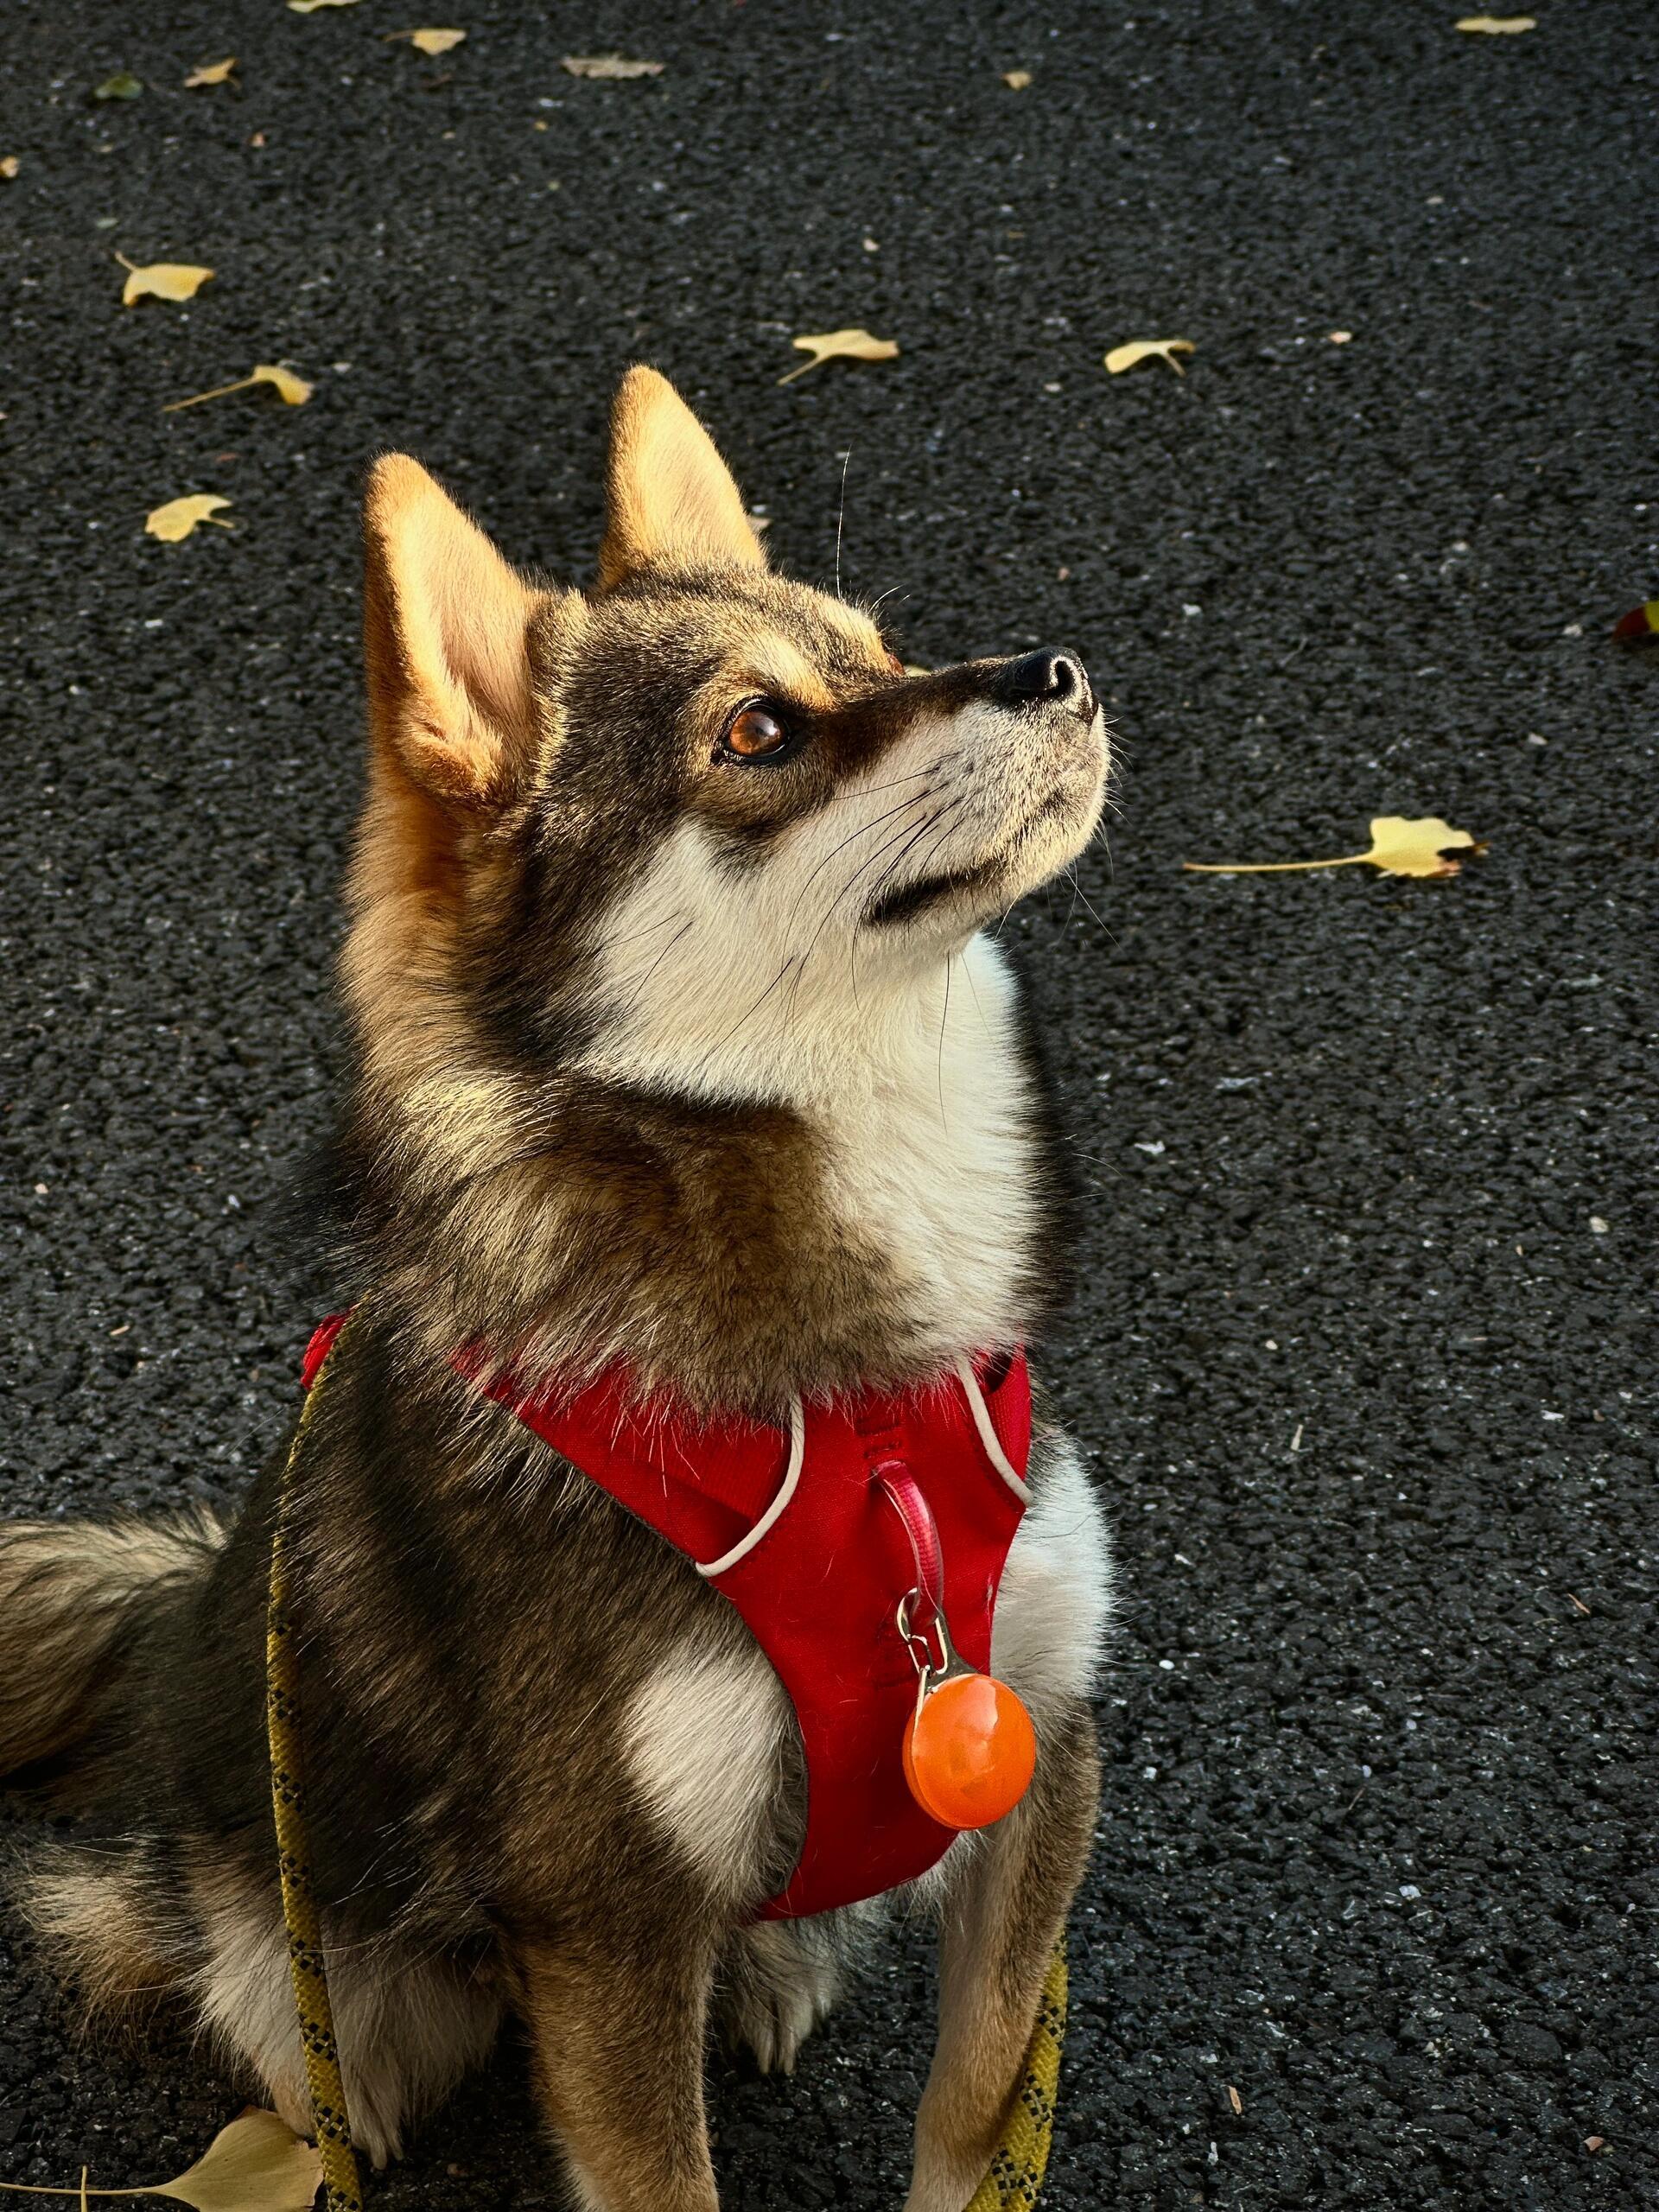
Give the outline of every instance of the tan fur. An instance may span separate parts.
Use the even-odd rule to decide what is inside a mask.
[[[83,1707],[96,1688],[108,1652],[136,1596],[199,1570],[204,1553],[222,1543],[224,1532],[215,1517],[200,1510],[149,1522],[130,1516],[103,1522],[22,1522],[0,1526],[0,1613],[5,1619],[8,1643],[29,1656],[0,1674],[0,1773],[21,1769],[65,1747],[79,1731]]]
[[[510,786],[533,738],[534,710],[524,639],[537,597],[506,564],[488,540],[410,456],[393,454],[378,460],[371,473],[365,504],[368,580],[365,612],[378,692],[387,711],[384,730],[414,782],[440,799],[470,803],[498,795]]]
[[[705,2115],[702,2059],[713,1961],[693,1945],[632,1948],[613,1940],[601,1946],[524,1951],[518,1958],[519,2008],[532,2035],[534,2075],[584,2212],[718,2212]]]
[[[607,526],[599,557],[600,588],[608,591],[646,567],[715,568],[765,565],[765,556],[747,518],[740,493],[707,432],[664,377],[640,365],[627,372],[617,393],[612,415]]]
[[[181,1970],[177,1959],[168,1955],[158,1924],[155,1890],[142,1859],[63,1842],[34,1855],[16,1898],[26,1923],[76,1990],[89,2023],[146,2005],[177,1983]]]
[[[406,2126],[440,2102],[462,2075],[483,2061],[495,2038],[502,2013],[502,1994],[492,1979],[476,1980],[396,1940],[364,1954],[331,1942],[325,1927],[330,1999],[354,2140],[377,2169],[400,2154]],[[308,2090],[288,1967],[288,1943],[276,1891],[202,1851],[192,1881],[206,1954],[191,1975],[200,2019],[227,2060],[251,2070],[279,2112],[300,2133],[310,2133]]]

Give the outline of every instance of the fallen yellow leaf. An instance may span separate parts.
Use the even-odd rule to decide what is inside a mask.
[[[304,15],[309,15],[324,7],[346,6],[356,3],[356,0],[287,0],[289,10]]]
[[[897,357],[900,350],[896,342],[875,338],[863,328],[853,327],[823,334],[798,336],[791,341],[794,347],[809,353],[812,358],[778,378],[779,385],[787,384],[832,357],[879,361]]]
[[[1002,73],[1002,80],[1010,89],[1020,91],[1028,88],[1033,81],[1032,72],[1017,69]]]
[[[227,80],[236,66],[236,57],[230,57],[214,64],[201,66],[187,76],[183,82],[186,89],[221,84]]]
[[[162,411],[174,411],[260,385],[269,385],[275,388],[282,400],[289,406],[303,405],[313,394],[314,386],[282,365],[257,365],[247,378],[164,405]]]
[[[1113,349],[1104,356],[1104,366],[1114,375],[1121,374],[1145,359],[1154,357],[1163,359],[1178,375],[1185,373],[1175,356],[1177,353],[1193,353],[1195,347],[1192,342],[1178,338],[1164,340],[1131,341]]]
[[[7,179],[15,179],[19,172],[20,163],[19,157],[15,156],[0,157],[0,175]]]
[[[1460,32],[1497,35],[1517,35],[1535,28],[1535,19],[1529,16],[1498,17],[1489,16],[1475,16],[1459,19],[1455,26]]]
[[[1351,342],[1352,334],[1345,330],[1338,329],[1328,333],[1329,342],[1340,346]]]
[[[420,29],[408,35],[413,46],[424,54],[435,56],[451,51],[465,40],[467,35],[465,29]]]
[[[1457,830],[1440,818],[1374,817],[1370,825],[1371,845],[1368,851],[1330,859],[1254,864],[1181,864],[1187,872],[1238,874],[1301,871],[1367,863],[1389,874],[1422,878],[1453,876],[1460,871],[1461,862],[1455,854],[1481,856],[1488,849],[1465,831]]]
[[[160,264],[139,266],[118,251],[114,257],[129,272],[123,291],[123,304],[130,306],[144,296],[154,296],[174,302],[188,301],[215,272],[210,268],[188,264]]]
[[[217,511],[230,506],[232,501],[219,494],[191,494],[173,500],[150,512],[146,519],[145,532],[166,543],[177,542],[189,537],[202,522],[213,521],[219,526],[230,529],[235,525],[219,519]]]
[[[563,57],[561,66],[567,73],[578,77],[601,79],[628,79],[662,74],[666,65],[660,62],[632,59],[613,53],[601,55]]]
[[[250,2108],[219,2133],[201,2158],[175,2179],[152,2186],[142,2193],[169,2196],[201,2212],[308,2212],[322,2177],[320,2153],[271,2112]]]

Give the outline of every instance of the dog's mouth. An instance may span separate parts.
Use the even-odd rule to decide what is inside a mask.
[[[932,907],[950,904],[972,904],[992,896],[1005,897],[1020,856],[1046,828],[1080,810],[1079,779],[1074,772],[1065,776],[992,855],[969,868],[926,874],[883,893],[868,906],[861,918],[867,927],[886,928],[906,923]],[[1014,897],[1031,887],[1021,883]]]

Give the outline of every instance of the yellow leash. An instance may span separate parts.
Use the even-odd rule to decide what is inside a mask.
[[[320,1374],[304,1399],[279,1494],[271,1554],[266,1648],[268,1732],[273,1807],[290,1970],[328,2212],[362,2212],[363,2200],[334,2030],[316,1901],[312,1882],[305,1815],[298,1653],[289,1605],[285,1524],[298,1457],[316,1399]]]
[[[966,2212],[1027,2212],[1036,2205],[1050,2156],[1067,2007],[1068,1976],[1064,1930],[1051,1957],[1036,2021],[1001,2138],[985,2176]]]
[[[267,1713],[273,1804],[289,1963],[328,2212],[362,2212],[363,2199],[334,2035],[306,1829],[298,1655],[289,1610],[285,1526],[299,1453],[337,1337],[306,1395],[284,1470],[273,1536],[267,1627]],[[1063,1932],[1051,1959],[1035,2024],[1001,2141],[966,2212],[1029,2212],[1035,2207],[1049,2158],[1067,2004],[1067,1967]]]

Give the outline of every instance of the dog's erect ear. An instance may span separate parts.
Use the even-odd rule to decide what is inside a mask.
[[[532,748],[535,721],[526,631],[541,599],[500,556],[488,539],[413,458],[397,454],[382,457],[372,469],[365,503],[365,641],[371,721],[375,740],[423,791],[442,802],[486,806],[507,796]]]
[[[650,567],[719,568],[765,566],[765,557],[747,518],[740,491],[709,435],[666,379],[648,367],[634,366],[624,376],[613,408],[607,476],[607,523],[599,557],[599,588],[603,592]]]

